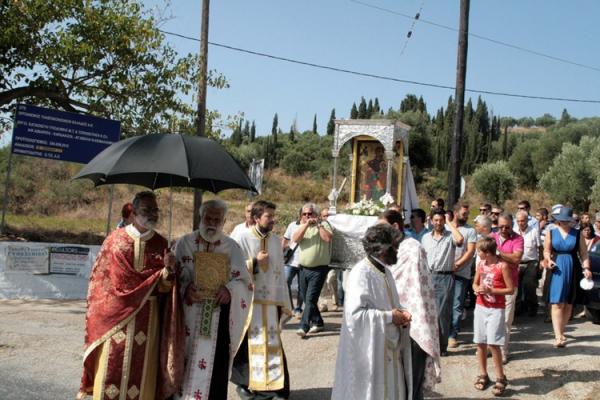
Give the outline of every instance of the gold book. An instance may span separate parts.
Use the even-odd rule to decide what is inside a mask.
[[[214,299],[216,295],[217,291],[220,286],[224,286],[230,281],[230,274],[229,259],[227,254],[219,253],[197,252],[194,257],[195,261],[195,281],[196,285],[199,289],[201,299]]]

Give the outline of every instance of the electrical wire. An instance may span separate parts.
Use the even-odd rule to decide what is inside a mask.
[[[392,77],[357,71],[313,63],[269,54],[241,48],[219,43],[209,41],[208,44],[213,46],[272,59],[312,67],[326,70],[382,80],[408,84],[422,86],[451,90],[456,90],[454,86],[423,82]],[[471,89],[467,88],[466,91],[472,93],[532,99],[554,101],[588,103],[600,104],[600,99],[582,99],[558,97],[553,97],[530,95],[514,93],[500,92],[487,90]],[[199,42],[200,39],[180,34],[159,29],[159,31],[165,34]]]
[[[600,72],[600,67],[592,66],[576,62],[559,57],[551,55],[534,50],[528,49],[523,47],[474,33],[469,32],[469,36],[470,36],[499,45],[535,55],[556,61],[568,64],[595,71]],[[357,0],[348,0],[348,1],[370,8],[406,18],[413,19],[414,17],[407,14],[385,8]],[[431,21],[424,19],[419,19],[420,22],[451,31],[457,32],[460,31],[456,28]]]
[[[409,41],[412,36],[413,33],[416,25],[417,20],[419,19],[422,12],[422,10],[424,6],[425,0],[422,0],[420,7],[418,11],[414,17],[412,19],[412,23],[410,28],[408,32],[399,56],[400,57],[402,57],[407,47]]]

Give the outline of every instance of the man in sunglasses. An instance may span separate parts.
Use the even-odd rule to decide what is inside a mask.
[[[516,288],[518,288],[519,272],[519,265],[524,252],[524,238],[513,230],[513,217],[508,213],[502,213],[498,218],[498,231],[490,235],[496,240],[498,257],[509,265],[511,270],[511,277]],[[506,332],[505,343],[502,349],[502,359],[503,363],[508,363],[508,349],[511,329],[515,311],[515,301],[518,295],[518,289],[515,289],[514,294],[505,296],[505,310]]]
[[[498,221],[499,215],[503,213],[503,208],[496,206],[494,207],[493,207],[490,214],[491,224],[491,232],[497,232],[498,230]]]
[[[522,200],[518,203],[517,208],[517,212],[523,211],[527,213],[527,222],[528,226],[530,226],[538,230],[539,232],[539,224],[538,220],[531,215],[530,212],[531,207],[529,202],[526,200]],[[513,231],[518,231],[518,226],[515,219],[513,226]]]
[[[314,334],[322,331],[325,326],[318,307],[318,299],[330,268],[331,254],[331,244],[333,236],[333,232],[330,224],[319,217],[319,211],[315,204],[309,203],[303,206],[300,226],[292,236],[292,240],[299,244],[300,254],[300,290],[305,304],[299,329],[295,332],[303,338],[309,333]]]

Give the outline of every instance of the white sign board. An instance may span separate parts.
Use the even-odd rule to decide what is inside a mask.
[[[89,268],[90,249],[86,247],[66,246],[60,247],[50,247],[50,273],[78,275],[85,269]]]
[[[6,271],[17,272],[44,273],[48,273],[48,263],[49,253],[48,248],[45,248],[37,246],[7,246],[6,267]]]

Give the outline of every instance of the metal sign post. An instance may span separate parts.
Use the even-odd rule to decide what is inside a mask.
[[[9,184],[12,166],[12,150],[9,154],[5,184],[4,193],[2,216],[0,228],[0,234],[5,234],[5,219],[6,211],[8,206],[8,202]]]

